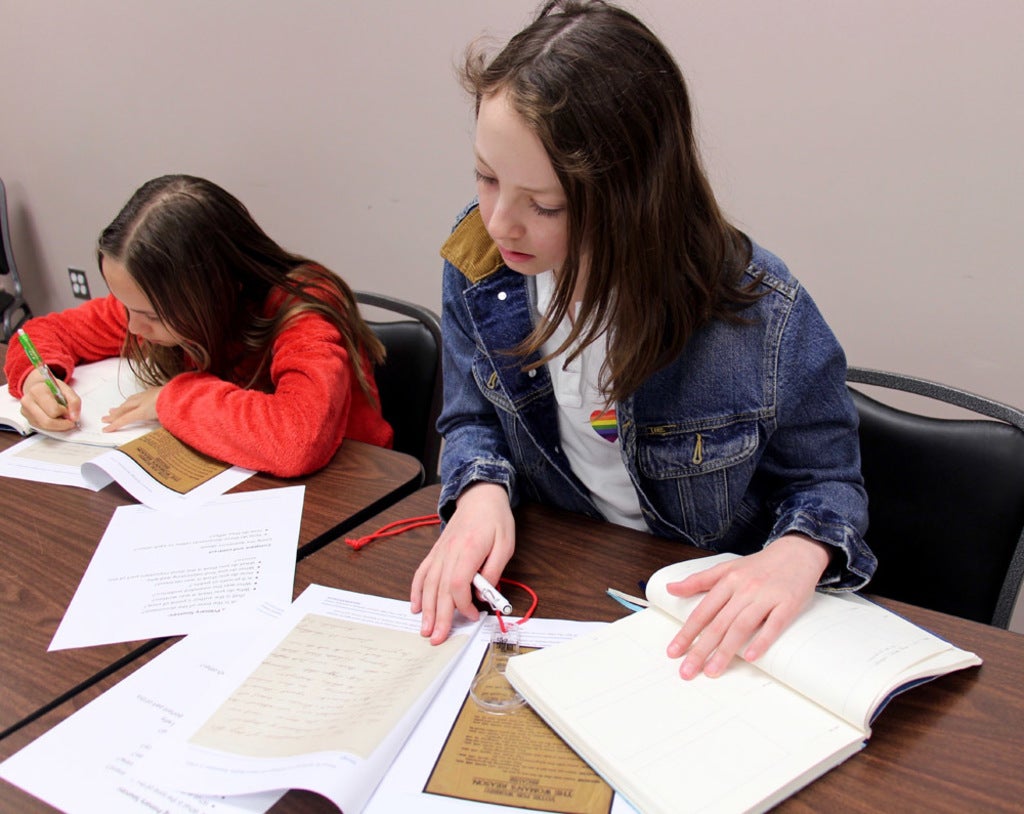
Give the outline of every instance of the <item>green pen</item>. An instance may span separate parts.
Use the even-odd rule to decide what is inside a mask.
[[[48,367],[42,359],[31,340],[25,331],[19,328],[17,332],[19,340],[27,356],[34,366],[40,373],[59,405],[65,408],[69,407],[67,401],[57,384]]]

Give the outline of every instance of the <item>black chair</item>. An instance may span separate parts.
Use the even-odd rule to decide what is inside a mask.
[[[386,361],[375,369],[375,377],[379,392],[383,416],[395,430],[394,448],[418,458],[423,465],[427,484],[437,482],[441,440],[436,425],[442,402],[441,367],[441,330],[438,315],[425,307],[384,295],[356,290],[355,297],[359,304],[381,309],[412,318],[393,321],[377,321],[368,317],[367,322],[385,346],[387,353]]]
[[[0,252],[0,277],[7,279],[9,283],[0,289],[0,314],[2,318],[0,325],[0,341],[7,343],[21,324],[32,315],[23,295],[21,282],[14,259],[7,212],[6,192],[2,179],[0,179],[0,241],[2,245]]]
[[[865,538],[879,559],[876,573],[866,591],[1007,629],[1024,572],[1024,411],[956,388],[905,375],[853,367],[848,370],[847,382],[888,388],[924,396],[970,410],[988,419],[943,419],[924,416],[889,406],[850,387],[859,416],[863,475],[869,500],[869,527]]]

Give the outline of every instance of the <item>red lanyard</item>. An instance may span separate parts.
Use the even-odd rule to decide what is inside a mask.
[[[395,536],[415,528],[436,525],[441,523],[439,515],[431,514],[397,520],[387,524],[370,534],[357,538],[346,538],[345,542],[356,551],[378,539]],[[499,584],[511,585],[523,589],[532,599],[531,605],[525,614],[514,624],[521,625],[531,617],[538,604],[538,596],[533,590],[523,583],[501,577]],[[495,611],[501,631],[507,633],[507,628],[503,620],[503,614],[499,611]]]
[[[415,528],[440,524],[440,518],[438,514],[427,515],[397,520],[387,524],[371,534],[358,538],[346,538],[345,542],[354,549],[358,550],[377,539],[397,535]]]

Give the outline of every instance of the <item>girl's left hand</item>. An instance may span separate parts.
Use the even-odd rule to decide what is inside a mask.
[[[157,420],[156,402],[163,387],[154,387],[128,397],[120,406],[112,408],[101,420],[105,423],[104,432],[116,431],[136,422],[151,420]]]
[[[818,581],[828,564],[830,555],[826,546],[800,534],[789,534],[779,538],[760,551],[720,565],[667,585],[670,594],[686,598],[707,592],[668,647],[669,658],[676,658],[685,655],[679,671],[683,679],[692,679],[702,671],[709,677],[718,677],[737,653],[746,661],[754,661],[762,655],[812,598]]]

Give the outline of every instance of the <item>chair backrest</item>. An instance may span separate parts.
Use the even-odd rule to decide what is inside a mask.
[[[8,280],[0,289],[0,341],[8,342],[20,324],[31,316],[30,310],[23,297],[21,282],[14,259],[7,210],[6,191],[2,179],[0,179],[0,245],[0,275]]]
[[[869,526],[865,538],[880,562],[866,591],[1004,628],[1008,626],[1024,573],[1024,411],[955,388],[904,375],[850,367],[847,382],[873,385],[917,394],[965,408],[994,420],[933,418],[898,409],[850,388],[860,419],[862,469],[869,500]]]
[[[394,449],[413,455],[422,462],[427,484],[437,482],[441,439],[436,427],[442,401],[441,370],[441,335],[439,318],[434,312],[422,306],[384,295],[357,290],[355,297],[358,303],[412,318],[389,321],[366,320],[385,346],[387,353],[386,361],[375,369],[375,377],[380,397],[383,416],[391,425],[395,432]]]

